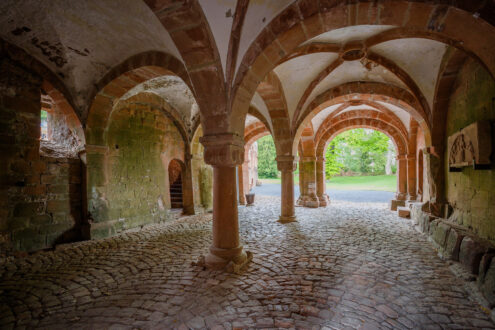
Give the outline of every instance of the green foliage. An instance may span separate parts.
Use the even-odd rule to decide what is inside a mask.
[[[257,142],[258,144],[258,174],[259,178],[276,178],[278,174],[277,166],[275,158],[276,158],[276,151],[274,142],[272,136],[268,135],[259,139]]]
[[[326,152],[326,174],[327,178],[334,176],[342,170],[367,175],[376,175],[385,173],[385,166],[387,158],[388,143],[389,139],[386,135],[378,131],[367,129],[353,129],[340,134],[331,141]]]
[[[340,162],[338,158],[339,154],[337,153],[339,150],[338,146],[335,144],[337,143],[334,138],[334,140],[332,140],[327,149],[325,155],[326,160],[325,167],[326,178],[329,179],[334,176],[340,173],[342,168],[345,165]]]

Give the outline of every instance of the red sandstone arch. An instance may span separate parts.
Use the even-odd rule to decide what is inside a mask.
[[[408,150],[407,142],[397,129],[391,125],[378,119],[364,118],[355,118],[353,119],[340,121],[340,122],[326,130],[317,143],[316,154],[319,157],[323,157],[326,148],[329,142],[337,135],[346,130],[357,128],[368,128],[380,131],[390,137],[397,149],[399,155],[406,155]]]
[[[259,84],[257,91],[264,101],[268,109],[273,127],[274,139],[278,155],[290,154],[291,137],[290,126],[290,117],[289,119],[288,109],[282,85],[278,77],[275,72],[271,72],[265,77],[264,81]]]
[[[306,125],[301,135],[298,148],[300,157],[314,157],[316,149],[314,135],[315,137],[315,134],[313,126],[311,121],[306,124]]]
[[[297,150],[297,142],[306,123],[308,122],[319,112],[330,106],[341,103],[357,101],[373,102],[378,101],[385,102],[400,107],[409,113],[413,118],[417,118],[419,115],[415,109],[420,106],[416,98],[408,91],[396,86],[381,83],[363,82],[353,82],[337,86],[317,96],[307,108],[301,119],[300,123],[297,127],[294,136],[293,150]],[[429,128],[424,120],[420,117],[418,122],[422,129],[425,137],[425,141],[427,145],[431,144]]]
[[[407,72],[390,60],[378,54],[371,52],[367,52],[366,59],[379,65],[385,68],[396,76],[405,84],[421,105],[425,112],[426,118],[431,118],[431,111],[428,103],[425,97],[419,87]],[[304,92],[297,105],[294,114],[294,119],[292,122],[292,129],[296,130],[297,121],[304,105],[317,85],[327,77],[344,62],[341,58],[338,58],[319,73],[315,79],[310,83]],[[291,59],[295,58],[296,56],[291,56]],[[299,56],[305,55],[303,52]]]
[[[81,109],[77,107],[73,100],[73,97],[59,77],[39,61],[22,49],[0,38],[0,54],[7,57],[12,61],[17,63],[40,76],[44,79],[42,88],[53,98],[55,97],[58,101],[57,102],[65,109],[60,109],[65,112],[70,107],[72,111],[77,117],[77,121],[81,123]],[[50,95],[51,92],[55,95]]]
[[[112,70],[97,84],[98,88],[98,92],[94,98],[87,114],[86,127],[87,140],[89,144],[97,144],[101,143],[103,130],[106,126],[112,108],[116,101],[131,89],[143,82],[160,76],[177,74],[170,70],[178,70],[179,74],[187,78],[184,74],[185,71],[180,62],[168,54],[154,52],[152,53],[145,53],[140,56],[137,55],[123,62]],[[145,60],[160,65],[145,65]]]
[[[42,85],[42,89],[48,94],[53,101],[55,106],[64,114],[67,126],[75,131],[82,145],[86,144],[86,139],[84,131],[80,120],[73,108],[62,93],[55,88],[53,86],[48,80],[44,80]]]
[[[263,123],[259,122],[251,124],[247,128],[246,126],[244,138],[245,146],[247,146],[253,143],[260,138],[267,135],[270,135],[270,132]]]
[[[266,119],[257,108],[252,105],[249,108],[248,114],[249,114],[255,117],[263,123],[268,130],[269,130],[270,134],[272,134],[270,127],[267,120]]]
[[[208,22],[198,1],[175,1],[145,0],[146,3],[155,14],[170,35],[182,57],[193,86],[193,90],[198,104],[203,115],[201,119],[204,126],[208,131],[204,134],[213,134],[224,130],[226,115],[230,112],[226,97],[228,88],[225,82],[223,70],[215,40],[211,32]]]
[[[409,36],[427,37],[454,45],[478,57],[491,73],[495,76],[495,37],[495,29],[491,17],[490,4],[481,0],[461,3],[457,6],[439,5],[432,3],[421,3],[413,1],[393,1],[369,2],[364,0],[352,2],[331,3],[306,0],[293,3],[275,17],[251,45],[244,56],[235,83],[235,97],[232,101],[232,108],[236,113],[231,116],[231,125],[233,131],[239,131],[241,127],[237,120],[240,114],[247,112],[249,102],[258,84],[268,72],[272,70],[281,59],[291,53],[301,43],[322,33],[351,25],[367,25],[374,24],[398,26],[409,32]],[[481,19],[471,13],[476,12],[484,14]],[[482,19],[490,19],[489,23]]]
[[[345,112],[339,115],[334,117],[330,116],[321,124],[315,136],[315,141],[319,141],[324,134],[329,129],[333,126],[338,125],[339,122],[347,120],[360,119],[375,119],[387,123],[398,131],[402,137],[404,141],[408,141],[408,132],[400,119],[392,113],[393,114],[378,112],[380,111],[371,110],[365,109],[367,110],[353,110]]]

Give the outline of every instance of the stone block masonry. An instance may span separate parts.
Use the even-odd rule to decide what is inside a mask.
[[[13,250],[32,251],[52,247],[54,244],[81,239],[81,165],[79,158],[59,158],[45,157],[40,155],[40,112],[41,108],[40,95],[41,79],[23,70],[14,63],[3,59],[0,63],[0,208],[0,253],[5,254]]]
[[[91,228],[91,238],[96,239],[110,236],[127,229],[168,220],[168,211],[170,204],[168,165],[174,159],[184,160],[184,142],[178,130],[171,121],[158,109],[152,106],[144,104],[131,103],[114,110],[105,136],[107,144],[100,153],[90,152],[88,159],[89,181],[88,185],[89,211],[93,220]]]

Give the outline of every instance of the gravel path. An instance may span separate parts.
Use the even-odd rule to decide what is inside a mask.
[[[372,203],[387,203],[394,198],[395,194],[396,193],[384,191],[358,190],[345,190],[327,189],[327,193],[330,197],[331,201],[363,202]],[[252,192],[258,195],[269,196],[280,196],[281,192],[281,184],[264,184],[253,188]],[[295,198],[299,197],[299,186],[295,186]]]

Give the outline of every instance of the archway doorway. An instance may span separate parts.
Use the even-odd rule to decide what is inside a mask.
[[[393,141],[387,134],[371,128],[354,128],[340,132],[329,140],[324,152],[325,163],[324,172],[326,192],[331,199],[355,202],[381,202],[386,203],[393,199],[397,189],[397,178],[398,170],[397,151]]]
[[[182,173],[182,168],[181,164],[178,160],[174,159],[169,164],[168,170],[169,176],[170,195],[171,209],[183,209],[183,196]]]

